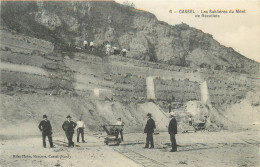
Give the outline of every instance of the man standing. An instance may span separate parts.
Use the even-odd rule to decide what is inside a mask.
[[[147,120],[148,118],[144,131],[144,133],[147,133],[146,142],[145,148],[148,148],[149,146],[149,142],[151,143],[151,147],[149,148],[154,148],[154,144],[153,137],[154,129],[156,128],[154,120],[150,117],[152,117],[151,113],[148,113],[147,116]]]
[[[74,129],[77,125],[75,122],[71,121],[71,117],[72,118],[69,114],[66,118],[67,118],[67,121],[64,122],[62,126],[62,128],[65,132],[66,136],[68,140],[68,147],[72,147],[70,146],[74,147],[73,137]]]
[[[92,41],[90,41],[90,46],[89,44],[90,48],[90,51],[94,51],[94,42]]]
[[[85,143],[84,136],[84,131],[85,125],[83,121],[81,119],[81,117],[77,123],[77,142],[79,142],[79,137],[81,133],[82,141],[84,143]]]
[[[47,120],[47,115],[43,115],[43,119],[40,123],[38,127],[42,133],[43,145],[44,148],[46,148],[46,136],[48,137],[49,143],[51,148],[53,148],[52,133],[52,127],[49,120]]]
[[[126,57],[126,54],[127,50],[126,49],[122,49],[122,51],[121,52],[123,57]]]
[[[175,134],[177,134],[177,121],[176,121],[174,112],[171,112],[170,114],[170,118],[172,118],[169,124],[168,131],[170,135],[171,145],[172,143],[172,148],[171,152],[176,152],[177,150],[177,146],[176,141]]]
[[[192,126],[192,117],[193,116],[189,115],[188,120],[189,126]]]
[[[106,51],[106,55],[110,55],[111,46],[108,42],[105,47]]]
[[[87,50],[88,44],[87,40],[84,40],[83,44],[85,49],[86,50]]]
[[[169,114],[172,110],[172,104],[170,102],[168,106],[169,112]]]
[[[117,125],[124,125],[124,124],[121,120],[121,118],[118,118],[116,124]],[[123,132],[123,127],[121,128],[119,128],[119,132],[121,137],[122,142],[123,140],[123,134],[122,130]],[[119,134],[115,137],[118,138]]]

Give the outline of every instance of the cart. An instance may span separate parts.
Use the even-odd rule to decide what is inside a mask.
[[[119,133],[123,128],[124,125],[104,125],[102,126],[104,130],[107,134],[107,138],[106,136],[105,139],[104,143],[106,143],[106,145],[111,145],[109,146],[115,145],[119,145],[121,143],[121,139],[119,138],[118,137]]]
[[[203,130],[205,130],[205,122],[196,122],[193,124],[193,128],[194,127],[196,131]]]

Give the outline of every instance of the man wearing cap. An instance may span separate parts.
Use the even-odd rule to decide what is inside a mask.
[[[172,118],[169,124],[168,131],[170,135],[171,145],[172,143],[172,148],[171,152],[175,152],[177,151],[177,147],[175,135],[177,134],[177,121],[176,121],[174,112],[171,112],[170,114],[170,118]]]
[[[64,122],[62,126],[62,128],[65,132],[66,136],[68,140],[68,147],[72,147],[70,146],[74,147],[74,142],[72,141],[73,139],[74,128],[78,125],[70,119],[73,118],[69,115],[65,118],[67,118],[67,121]]]
[[[156,128],[154,120],[150,117],[152,117],[151,113],[148,113],[147,116],[147,120],[148,118],[144,131],[144,133],[147,133],[146,142],[145,148],[148,148],[149,147],[149,143],[151,143],[151,147],[149,148],[154,148],[154,144],[153,137],[154,129]]]
[[[52,127],[49,120],[47,120],[47,115],[43,115],[43,119],[38,126],[38,127],[42,133],[43,145],[44,148],[46,148],[46,137],[48,137],[49,143],[51,148],[53,148],[52,133]]]

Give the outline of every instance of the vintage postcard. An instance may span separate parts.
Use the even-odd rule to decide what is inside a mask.
[[[76,1],[62,0],[27,0],[23,1],[9,0],[1,0],[0,31],[0,53],[1,57],[0,70],[1,91],[0,102],[0,167],[111,167],[160,166],[195,167],[260,167],[260,20],[260,0],[133,0],[80,0]]]

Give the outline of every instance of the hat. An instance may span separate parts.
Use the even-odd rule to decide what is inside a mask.
[[[175,113],[173,112],[168,113],[171,115],[169,116],[175,117]]]
[[[151,117],[153,115],[150,113],[148,113],[147,116]]]
[[[69,114],[66,118],[72,118]]]
[[[43,115],[43,118],[47,118],[47,115]]]

